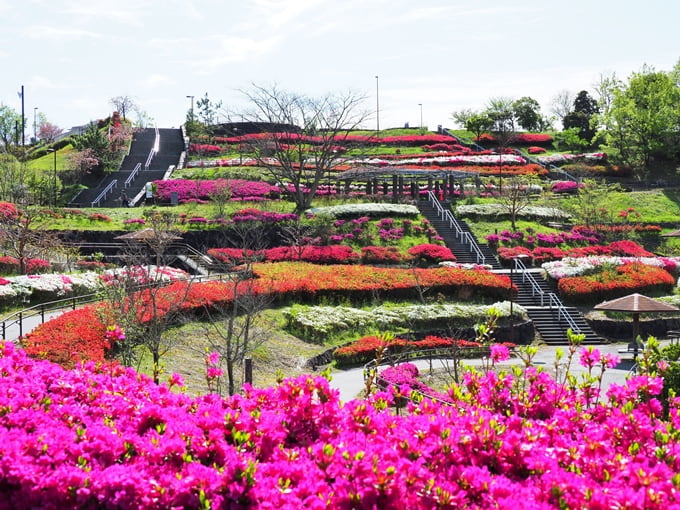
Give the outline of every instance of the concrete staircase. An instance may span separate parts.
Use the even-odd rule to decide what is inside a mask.
[[[519,289],[513,301],[523,306],[532,322],[537,333],[545,343],[553,345],[568,345],[568,341],[566,333],[567,329],[574,326],[585,336],[584,344],[602,344],[606,341],[594,333],[583,316],[577,308],[564,306],[556,301],[557,291],[543,278],[542,271],[536,268],[526,269],[531,278],[520,271],[512,271],[508,269],[502,269],[492,249],[487,245],[478,242],[465,221],[455,219],[458,228],[474,240],[484,258],[484,263],[491,266],[493,271],[508,275]],[[420,211],[430,222],[444,242],[452,251],[460,263],[477,263],[477,252],[470,249],[469,244],[462,242],[454,227],[452,228],[449,220],[441,218],[436,207],[429,201],[421,200],[418,205]],[[442,202],[443,209],[448,210],[450,205],[446,202]]]
[[[94,200],[116,180],[117,184],[98,203],[98,207],[119,207],[125,205],[121,199],[123,190],[129,201],[141,193],[146,183],[162,179],[170,166],[177,166],[184,147],[184,142],[181,129],[158,129],[159,141],[158,152],[154,154],[147,169],[146,167],[147,159],[155,144],[156,132],[155,128],[140,129],[134,133],[129,153],[123,160],[119,170],[104,177],[96,186],[83,191],[68,205],[72,207],[91,207]],[[135,171],[139,164],[140,169]]]
[[[450,226],[449,220],[443,219],[438,215],[437,210],[429,201],[421,200],[418,204],[419,210],[443,239],[445,244],[453,253],[459,263],[465,263],[474,264],[478,263],[476,252],[470,249],[470,245],[462,241],[460,237],[456,235],[456,230]],[[478,242],[465,222],[457,219],[458,226],[473,238],[481,253],[484,257],[484,263],[489,265],[495,269],[500,269],[501,267],[494,253],[489,246]],[[440,202],[445,209],[450,209],[448,202]]]
[[[551,345],[568,345],[566,331],[575,324],[580,332],[585,335],[584,344],[602,344],[606,341],[594,333],[585,319],[576,307],[565,306],[561,311],[554,301],[550,300],[550,293],[556,295],[556,288],[552,287],[543,277],[542,270],[535,268],[527,269],[542,292],[532,286],[527,280],[526,276],[517,271],[511,272],[509,275],[513,282],[518,288],[518,292],[513,300],[525,308],[529,317],[532,321],[535,329],[545,343]],[[565,316],[565,311],[574,323],[570,324]]]

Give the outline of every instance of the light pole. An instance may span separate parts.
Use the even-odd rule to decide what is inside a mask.
[[[34,131],[34,141],[37,142],[37,113],[38,107],[34,107],[34,121],[33,125]]]
[[[376,82],[376,136],[379,137],[379,133],[380,129],[379,128],[379,76],[377,75],[375,76]]]
[[[192,95],[187,95],[186,98],[190,98],[191,102],[191,110],[190,108],[191,115],[190,119],[192,123],[194,120],[194,96]]]
[[[420,134],[423,134],[423,107],[422,103],[417,104],[420,108]]]
[[[57,203],[57,149],[48,149],[47,153],[48,152],[52,152],[54,154],[53,175],[53,207],[57,208],[56,207]]]

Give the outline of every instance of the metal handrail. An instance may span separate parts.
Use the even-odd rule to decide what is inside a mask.
[[[522,274],[522,281],[528,281],[532,289],[532,296],[539,294],[541,306],[544,306],[544,298],[548,298],[548,307],[557,309],[558,321],[562,317],[575,334],[580,334],[581,330],[578,326],[569,312],[556,294],[552,292],[545,292],[540,286],[532,274],[528,270],[522,260],[518,258],[513,258],[514,268]]]
[[[153,148],[152,148],[149,153],[145,163],[144,169],[148,171],[152,160],[155,153]]]
[[[429,190],[427,194],[429,200],[435,208],[437,213],[437,216],[444,220],[449,222],[449,227],[455,231],[455,234],[462,244],[467,244],[469,248],[469,251],[475,253],[477,262],[479,264],[485,264],[485,257],[481,251],[473,235],[463,229],[460,224],[453,215],[450,210],[444,208],[435,195],[433,191]]]
[[[23,337],[23,322],[32,317],[37,316],[41,316],[41,325],[46,322],[46,314],[53,312],[67,310],[75,310],[78,305],[83,305],[103,300],[103,296],[101,292],[80,295],[47,302],[39,304],[20,310],[0,319],[2,335],[2,338],[6,338],[8,328],[18,324],[19,334],[17,338]],[[199,283],[205,281],[220,281],[231,276],[227,273],[213,273],[208,275],[194,275],[187,280],[192,283]],[[139,289],[145,288],[145,285],[140,285]]]
[[[117,187],[117,183],[118,183],[117,179],[113,179],[109,184],[97,197],[95,200],[91,202],[91,207],[95,207],[95,204],[99,205],[99,204],[103,198],[104,199],[108,193],[110,191],[114,188]]]
[[[125,181],[124,186],[126,188],[128,188],[132,182],[134,180],[141,169],[141,163],[137,163],[137,164],[131,173]]]

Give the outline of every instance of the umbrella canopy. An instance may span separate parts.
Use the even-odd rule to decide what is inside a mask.
[[[118,240],[135,241],[169,241],[182,239],[181,237],[169,232],[156,231],[152,228],[147,228],[121,235],[114,237]]]
[[[663,234],[662,233],[662,237],[680,237],[680,230],[677,230]]]
[[[638,352],[639,320],[640,313],[645,313],[654,312],[656,313],[680,311],[680,308],[670,304],[661,302],[637,293],[635,293],[616,299],[602,302],[594,307],[595,310],[619,311],[632,313],[633,325],[633,342],[634,356],[636,359]]]
[[[680,311],[680,308],[670,304],[664,303],[638,293],[634,293],[623,297],[609,301],[605,301],[595,306],[594,309],[599,310],[619,311],[639,313],[652,312],[669,312]]]

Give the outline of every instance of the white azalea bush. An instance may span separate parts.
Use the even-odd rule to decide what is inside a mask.
[[[175,281],[188,279],[189,275],[183,270],[166,266],[136,266],[132,268],[121,268],[111,269],[104,272],[87,271],[78,273],[66,274],[52,273],[48,274],[28,275],[0,278],[0,307],[8,307],[32,303],[36,304],[95,293],[101,290],[105,284],[112,284],[120,281],[133,279],[140,285],[151,282],[171,283]]]
[[[150,283],[171,283],[176,281],[189,279],[188,273],[180,269],[168,266],[144,265],[137,266],[129,266],[111,269],[104,271],[101,275],[101,279],[107,284],[113,284],[120,282],[134,280],[136,284],[143,285]]]
[[[330,216],[335,218],[356,217],[366,216],[373,217],[395,216],[404,217],[416,217],[420,214],[418,207],[414,205],[404,204],[376,203],[358,203],[354,204],[347,204],[309,209],[305,212],[316,215]]]
[[[321,342],[331,335],[347,331],[359,333],[376,330],[419,329],[432,329],[470,327],[485,320],[489,309],[494,308],[500,311],[502,317],[510,317],[510,305],[509,300],[488,305],[477,305],[450,303],[442,303],[419,305],[385,305],[369,309],[362,309],[344,306],[315,306],[295,305],[284,309],[283,313],[286,320],[286,329],[302,338],[312,341]],[[526,309],[514,303],[512,315],[526,317]]]
[[[632,263],[638,263],[663,268],[675,275],[680,274],[680,257],[629,257],[607,256],[591,256],[578,258],[566,257],[560,260],[543,263],[541,267],[547,274],[551,278],[558,280],[565,277],[583,276],[597,272],[604,266],[619,266]]]
[[[43,302],[92,293],[100,289],[102,285],[100,274],[93,271],[70,274],[58,274],[22,275],[0,279],[0,306],[11,306],[23,303],[36,302]]]
[[[462,204],[457,206],[455,212],[456,216],[477,219],[484,219],[496,220],[509,215],[507,207],[497,203],[487,203],[485,204]],[[556,220],[565,221],[571,218],[570,214],[560,209],[551,207],[531,206],[527,206],[517,213],[517,218],[522,218],[539,220]]]

